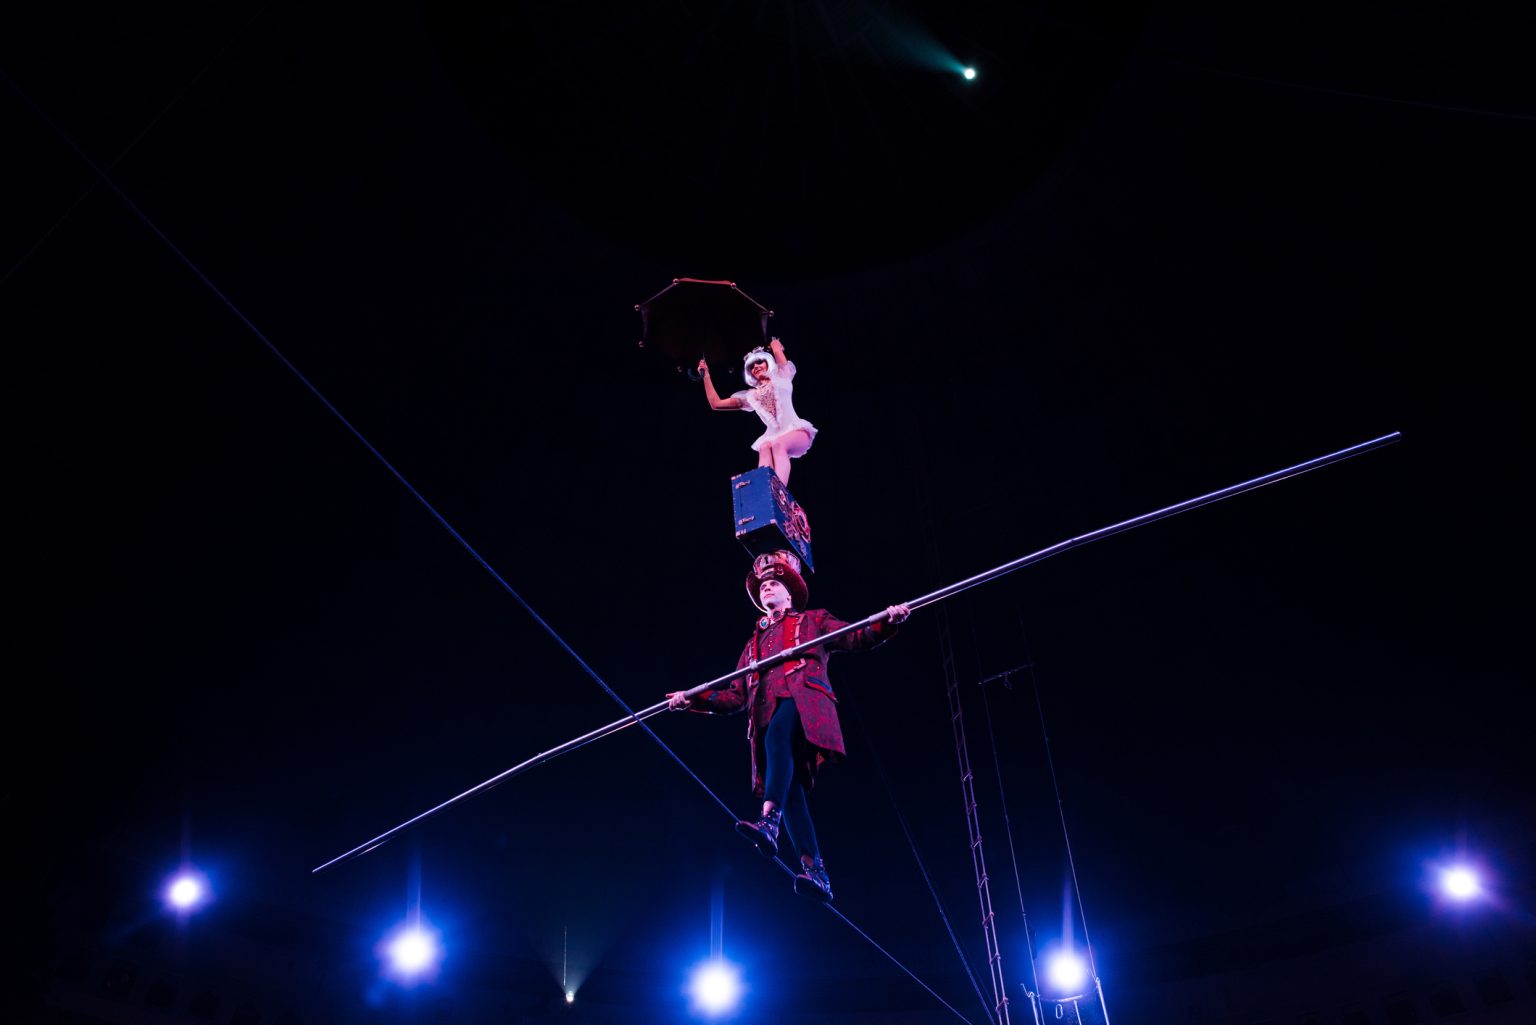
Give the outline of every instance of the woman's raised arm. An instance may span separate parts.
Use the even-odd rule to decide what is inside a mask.
[[[733,396],[721,397],[712,382],[706,360],[701,359],[697,368],[702,377],[706,397],[711,408],[717,410],[728,410],[743,408],[740,400]]]

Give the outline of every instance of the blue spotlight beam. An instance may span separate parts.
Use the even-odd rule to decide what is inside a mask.
[[[904,603],[915,611],[1077,547],[1163,519],[1196,509],[1381,448],[1401,439],[1401,433],[1396,431],[1319,457],[1073,537]],[[425,811],[366,842],[312,869],[312,875],[371,851],[401,833],[461,801],[485,791],[540,764],[629,727],[668,709],[668,701],[662,701],[559,745],[518,764]],[[754,673],[793,658],[836,637],[887,619],[885,610],[868,617],[698,685],[684,692],[690,697],[722,688],[735,678]]]

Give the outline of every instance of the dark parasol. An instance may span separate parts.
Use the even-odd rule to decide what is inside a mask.
[[[693,381],[701,379],[695,367],[701,358],[720,368],[739,361],[752,349],[766,344],[768,337],[768,319],[774,312],[751,299],[731,281],[675,278],[670,285],[635,307],[641,316],[642,334],[639,345],[658,353]]]

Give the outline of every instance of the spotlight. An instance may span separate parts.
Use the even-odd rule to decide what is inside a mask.
[[[1422,863],[1419,886],[1442,911],[1458,914],[1472,912],[1491,903],[1499,903],[1499,882],[1497,869],[1483,857],[1460,850]]]
[[[428,936],[419,930],[413,930],[401,934],[390,944],[389,951],[392,960],[396,967],[408,973],[415,973],[431,962],[435,952],[433,944]]]
[[[187,909],[196,904],[203,895],[203,888],[198,880],[188,877],[182,877],[173,882],[168,891],[169,900],[176,907],[180,909]]]
[[[1465,865],[1454,865],[1442,869],[1440,876],[1440,885],[1443,893],[1453,900],[1461,902],[1470,901],[1483,893],[1480,880],[1474,869]]]
[[[738,968],[723,960],[714,959],[706,962],[696,968],[690,981],[689,990],[696,1010],[710,1016],[722,1015],[735,1009],[740,1000],[743,989]]]
[[[565,999],[568,1004],[573,1004],[575,996],[574,991],[568,990],[565,993]]]
[[[162,896],[169,908],[178,914],[184,915],[196,910],[211,900],[211,893],[206,878],[193,869],[185,868],[179,872],[167,883]]]
[[[382,973],[400,984],[411,985],[419,981],[429,981],[435,976],[442,953],[437,934],[434,930],[419,924],[409,924],[398,927],[385,937],[376,949],[384,963]]]
[[[968,81],[974,80],[977,76],[977,70],[973,67],[967,66],[962,71],[962,77]]]
[[[1084,961],[1070,949],[1061,949],[1049,956],[1046,967],[1047,978],[1054,988],[1064,994],[1080,994],[1087,979],[1087,970]]]

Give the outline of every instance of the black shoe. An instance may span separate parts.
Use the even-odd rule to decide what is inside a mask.
[[[779,852],[777,842],[783,810],[776,808],[762,815],[755,823],[743,820],[736,823],[737,832],[750,841],[767,857],[776,858]]]
[[[794,877],[794,889],[797,895],[812,897],[824,903],[832,903],[833,897],[830,880],[822,859],[817,857],[810,866],[802,866],[802,872]]]

